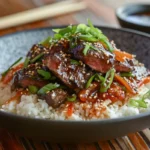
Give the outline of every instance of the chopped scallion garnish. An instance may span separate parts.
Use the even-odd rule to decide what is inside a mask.
[[[36,94],[38,90],[39,89],[35,86],[32,85],[28,86],[29,91],[33,94]]]
[[[129,104],[130,106],[139,107],[139,104],[137,103],[138,102],[132,99],[129,101]]]
[[[95,79],[102,82],[104,81],[104,77],[96,73],[97,74],[95,74],[89,78],[89,80],[87,82],[85,87],[88,88],[90,86],[94,79]]]
[[[56,83],[52,84],[54,83],[50,83],[41,88],[38,92],[38,94],[44,94],[50,91],[59,87],[60,85]]]
[[[63,36],[59,34],[55,34],[54,37],[55,40],[60,40],[62,37]]]
[[[45,53],[41,53],[38,55],[29,62],[33,63],[37,61],[37,60],[41,58],[44,54]]]
[[[70,59],[71,64],[74,64],[79,65],[80,64],[79,61],[72,59]]]
[[[79,39],[82,40],[90,42],[95,42],[100,41],[91,35],[79,35]]]
[[[148,92],[143,95],[143,96],[138,99],[130,99],[129,101],[129,105],[134,107],[138,107],[139,109],[139,107],[146,108],[147,108],[147,102],[146,104],[145,99],[150,98],[150,89]]]
[[[25,69],[28,65],[30,61],[28,57],[27,57],[24,62],[24,67]]]
[[[107,91],[110,87],[113,81],[115,72],[115,68],[114,70],[113,68],[109,70],[106,74],[104,81],[103,80],[102,84],[100,88],[100,92],[102,92],[102,93]]]
[[[123,72],[119,74],[121,75],[119,76],[124,77],[132,77],[133,76],[132,72]]]
[[[21,57],[11,65],[7,70],[2,73],[2,76],[5,76],[10,70],[10,69],[22,60],[22,57]]]
[[[102,76],[98,74],[95,76],[102,82],[106,79]]]
[[[83,54],[86,55],[89,49],[99,51],[99,49],[93,46],[92,43],[87,43],[86,42],[85,47],[83,50]]]
[[[140,108],[138,107],[147,108],[147,105],[145,101],[141,100],[136,100],[132,99],[129,101],[129,105],[135,107],[137,107]]]
[[[94,75],[90,77],[86,84],[86,88],[88,88],[90,86],[96,75],[94,73]]]
[[[67,96],[67,100],[72,102],[76,100],[77,97],[74,93],[72,96],[68,97]]]
[[[51,76],[50,72],[43,70],[37,70],[38,74],[42,76],[45,80],[47,80],[51,78]]]
[[[50,44],[50,40],[53,39],[51,37],[47,37],[47,38],[39,43],[40,44],[44,46],[46,46]]]
[[[60,33],[58,32],[62,29],[52,29],[53,32],[58,33]]]
[[[90,44],[86,44],[84,49],[83,50],[83,54],[86,55],[90,47]]]
[[[143,95],[142,99],[150,98],[150,89],[148,92]]]

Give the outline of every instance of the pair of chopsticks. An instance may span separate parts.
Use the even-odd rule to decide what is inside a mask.
[[[86,8],[86,6],[85,2],[81,1],[71,0],[67,0],[65,1],[59,2],[52,4],[51,4],[37,8],[36,8],[29,10],[14,14],[4,17],[0,17],[0,29],[2,29],[17,26],[19,25],[28,23],[41,20],[48,18],[53,17],[64,14],[69,13],[76,11],[78,11]]]

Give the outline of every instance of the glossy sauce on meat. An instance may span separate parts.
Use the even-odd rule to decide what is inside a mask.
[[[50,53],[49,54],[45,59],[43,62],[45,66],[47,66],[49,69],[51,71],[65,84],[69,87],[75,90],[75,91],[79,91],[80,89],[84,88],[85,84],[89,78],[93,73],[89,70],[88,70],[86,66],[81,62],[78,64],[72,64],[71,61],[70,54],[65,53],[60,49],[57,48],[59,47],[52,47],[52,49],[50,49]]]
[[[127,72],[131,71],[131,67],[132,68],[128,63],[129,62],[123,63],[121,63],[115,60],[115,55],[107,50],[105,50],[105,49],[101,43],[94,43],[93,45],[97,50],[89,49],[89,50],[86,55],[83,54],[83,50],[85,46],[84,47],[83,43],[81,43],[74,48],[71,51],[76,59],[77,59],[81,60],[91,68],[94,70],[98,71],[102,73],[106,73],[110,68],[114,67],[118,72],[121,71]]]
[[[37,64],[32,64],[28,65],[28,67],[27,68],[23,68],[23,69],[16,72],[13,79],[13,84],[12,89],[19,87],[27,88],[29,85],[33,85],[38,87],[40,88],[47,84],[48,82],[42,79],[42,78],[37,72],[38,69],[44,69],[47,67],[43,67],[41,64],[35,63]]]

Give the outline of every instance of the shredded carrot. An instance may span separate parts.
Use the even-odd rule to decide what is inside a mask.
[[[116,74],[115,75],[115,79],[124,86],[125,86],[128,91],[132,94],[136,94],[133,90],[132,88],[125,79],[120,76]]]
[[[10,70],[2,79],[3,84],[7,84],[11,81],[13,77],[15,72],[19,70],[23,67],[23,63],[20,64],[15,67],[10,69]]]
[[[16,92],[15,96],[12,97],[5,102],[5,104],[8,104],[12,101],[17,100],[18,101],[22,94],[23,95],[24,95],[28,93],[27,91],[17,91],[17,94]]]
[[[150,83],[150,76],[149,76],[145,78],[139,83],[139,87],[144,84]]]
[[[128,59],[133,59],[133,55],[123,51],[117,50],[112,51],[114,52],[116,59],[117,60],[121,62],[124,62],[126,57]]]
[[[72,116],[73,110],[73,103],[72,102],[68,104],[68,108],[67,113],[68,117]]]

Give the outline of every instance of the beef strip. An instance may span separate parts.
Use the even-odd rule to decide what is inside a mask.
[[[27,54],[27,58],[31,59],[30,60],[34,58],[38,55],[42,53],[47,54],[48,53],[48,49],[45,47],[39,44],[35,44],[37,45],[33,45],[29,52]]]
[[[46,69],[46,67],[44,67],[40,64],[36,63],[37,64],[31,64],[27,66],[29,67],[25,68],[24,68],[16,72],[13,78],[13,82],[12,89],[19,88],[19,87],[26,88],[30,85],[33,85],[39,88],[40,88],[47,84],[49,82],[47,81],[42,79],[42,77],[37,73],[37,69]]]
[[[46,100],[46,101],[48,105],[54,107],[52,108],[56,108],[59,107],[62,103],[66,101],[67,95],[68,97],[67,91],[66,91],[62,89],[58,89],[60,88],[56,89],[55,89],[43,95],[40,95],[40,98]]]
[[[51,71],[65,84],[69,87],[77,92],[81,89],[84,88],[85,84],[89,78],[93,73],[89,70],[87,68],[84,63],[76,64],[71,64],[71,62],[70,55],[65,53],[60,46],[53,46],[50,50],[49,54],[47,56],[43,61],[44,65],[48,67],[50,71]]]
[[[36,63],[29,64],[27,67],[20,70],[16,72],[13,79],[12,90],[16,89],[17,88],[28,88],[28,86],[33,85],[39,88],[43,87],[44,86],[50,82],[47,80],[43,80],[43,79],[37,72],[38,69],[43,69],[41,70],[49,71],[49,69],[40,62],[36,62]],[[42,95],[38,95],[39,98],[46,100],[46,101],[50,107],[51,106],[55,108],[60,106],[60,104],[61,104],[65,101],[68,94],[67,91],[66,91],[62,89],[54,89],[54,90],[49,92]],[[48,50],[44,47],[42,45],[36,44],[38,45],[34,45],[28,53],[27,56],[30,60],[34,58],[41,53],[45,53],[43,54],[46,55],[48,54]],[[58,45],[62,48],[63,48],[61,43]]]
[[[28,88],[28,86],[33,85],[39,88],[43,87],[44,86],[50,82],[47,81],[42,79],[38,73],[36,68],[41,69],[45,69],[46,71],[46,68],[42,66],[41,65],[36,63],[37,64],[30,64],[28,67],[18,71],[14,76],[13,82],[12,89],[19,88]],[[54,90],[44,94],[40,95],[38,95],[38,97],[44,100],[49,104],[47,105],[54,107],[54,108],[58,107],[65,101],[68,94],[66,93],[68,92],[62,89],[54,89]]]
[[[94,70],[98,71],[102,73],[106,73],[109,69],[113,67],[119,72],[127,72],[131,71],[132,67],[127,61],[124,63],[120,63],[119,61],[115,60],[115,55],[107,50],[105,50],[105,49],[101,43],[96,43],[92,45],[98,49],[98,50],[89,49],[89,50],[86,55],[83,54],[83,50],[85,46],[84,46],[83,42],[80,42],[75,48],[71,49],[71,53],[73,54],[74,58],[81,60],[87,65]]]

